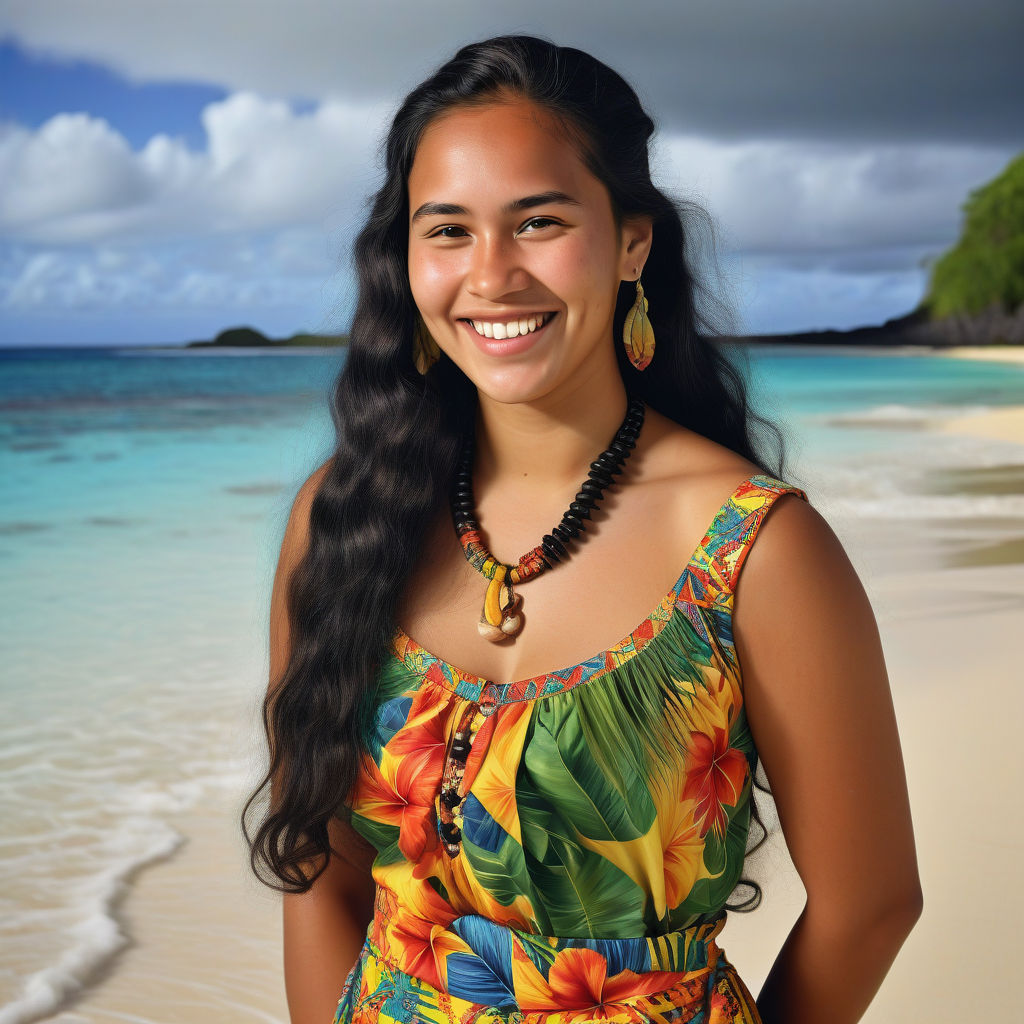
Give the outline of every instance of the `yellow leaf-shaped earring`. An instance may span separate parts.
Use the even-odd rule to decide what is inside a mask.
[[[428,331],[421,317],[417,317],[413,340],[413,354],[414,362],[419,373],[424,376],[440,355],[440,349],[436,341]]]
[[[623,330],[623,340],[629,360],[637,370],[642,371],[652,362],[655,346],[654,333],[648,315],[648,301],[644,294],[639,277],[636,282],[636,300],[626,315]]]

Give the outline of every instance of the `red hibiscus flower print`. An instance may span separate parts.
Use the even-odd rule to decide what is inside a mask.
[[[748,768],[746,757],[740,750],[729,747],[728,729],[715,725],[712,729],[713,736],[700,732],[692,732],[689,756],[687,762],[687,777],[681,798],[695,800],[695,818],[700,824],[700,833],[703,837],[711,829],[720,840],[724,835],[727,819],[724,806],[736,806],[745,784]]]

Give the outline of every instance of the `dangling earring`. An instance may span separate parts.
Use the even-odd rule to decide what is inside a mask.
[[[421,317],[417,316],[413,339],[413,357],[417,370],[421,375],[425,375],[440,356],[440,349],[436,341],[428,331]]]
[[[623,328],[623,340],[629,360],[638,371],[644,371],[652,360],[655,347],[654,333],[648,315],[648,301],[644,294],[639,275],[636,281],[636,300],[626,315]]]

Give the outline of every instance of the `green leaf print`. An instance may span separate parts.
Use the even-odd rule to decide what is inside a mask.
[[[399,827],[386,823],[379,822],[353,811],[352,816],[353,827],[379,851],[375,862],[381,865],[391,864],[405,859],[398,847],[400,831]]]
[[[750,817],[749,795],[750,787],[749,781],[737,806],[727,808],[726,838],[723,844],[710,831],[705,838],[704,863],[708,870],[715,872],[714,877],[702,878],[696,882],[675,916],[689,916],[717,912],[725,903],[742,875]]]
[[[475,845],[465,836],[461,844],[462,854],[466,856],[477,881],[503,906],[508,906],[518,897],[531,891],[532,885],[527,872],[523,850],[512,836],[507,836],[497,851],[492,852]]]
[[[543,866],[535,865],[531,871],[540,902],[547,912],[548,923],[544,927],[544,933],[566,937],[625,937],[635,934],[636,923],[643,915],[646,898],[644,891],[610,861],[575,844],[563,843],[559,838],[552,838],[549,848],[549,863]],[[526,864],[531,867],[529,855]]]
[[[519,929],[514,929],[520,940],[523,949],[540,972],[547,978],[549,969],[555,960],[558,952],[546,941],[544,936],[540,936],[525,932]]]
[[[526,749],[517,780],[517,799],[520,790],[531,790],[552,805],[558,807],[562,815],[581,835],[600,840],[633,840],[646,833],[655,816],[655,807],[648,791],[646,779],[621,758],[616,764],[630,786],[625,797],[600,768],[581,730],[577,704],[564,701],[544,701],[537,710],[532,735]],[[615,752],[604,750],[604,755],[615,757]]]

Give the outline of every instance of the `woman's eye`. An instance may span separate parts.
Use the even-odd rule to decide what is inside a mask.
[[[455,225],[449,225],[441,227],[430,237],[456,238],[461,236],[452,234],[446,234],[446,232],[460,232],[464,229]]]
[[[524,225],[524,229],[529,227],[532,225],[538,225],[542,227],[551,224],[557,224],[557,222],[551,218],[545,217],[535,217],[528,221]]]

